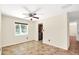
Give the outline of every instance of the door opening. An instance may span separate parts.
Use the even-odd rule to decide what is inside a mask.
[[[43,41],[43,24],[38,24],[38,41]]]
[[[77,41],[78,38],[77,37],[78,33],[77,35],[77,22],[70,22],[69,25],[69,37],[70,45],[70,49],[73,48],[74,49],[78,47],[75,47],[79,45],[79,43]]]

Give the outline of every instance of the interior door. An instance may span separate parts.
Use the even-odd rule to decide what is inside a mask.
[[[38,24],[38,40],[41,41],[43,40],[43,24]]]

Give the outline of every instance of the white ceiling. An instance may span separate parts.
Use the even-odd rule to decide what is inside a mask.
[[[12,4],[6,4],[8,5],[3,4],[5,5],[1,5],[1,10],[2,14],[3,14],[16,17],[28,20],[30,19],[24,18],[28,16],[23,15],[23,13],[27,13],[28,15],[28,11],[27,11],[22,7],[27,7],[29,10],[34,11],[38,8],[42,8],[38,11],[37,12],[38,15],[36,16],[39,16],[40,20],[43,19],[53,16],[60,14],[64,12],[68,12],[77,11],[79,10],[78,6],[79,8],[79,5],[75,5],[71,4],[73,5],[69,4],[71,5],[67,4],[69,5],[65,4],[52,4],[48,5],[50,4],[45,5],[47,4],[38,5],[34,4],[36,5],[32,4],[34,5],[30,4],[31,5],[23,4],[24,5],[18,4],[20,5],[14,4],[16,5]],[[34,20],[35,20],[35,19],[34,18]]]

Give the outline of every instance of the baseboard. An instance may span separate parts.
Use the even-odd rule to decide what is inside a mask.
[[[54,44],[49,44],[45,42],[42,42],[45,44],[56,47],[61,49],[68,50],[68,48],[61,47]]]
[[[2,45],[2,49],[4,47],[11,46],[24,43],[26,42],[33,41],[31,40],[27,41],[19,42],[16,43],[4,45]]]

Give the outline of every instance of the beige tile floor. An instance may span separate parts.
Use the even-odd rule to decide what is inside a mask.
[[[6,47],[2,48],[2,55],[75,55],[79,54],[79,49],[76,48],[76,50],[71,47],[69,48],[71,49],[67,50],[62,49],[52,46],[45,44],[42,43],[38,41],[31,41],[27,42],[19,44]]]

